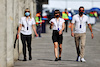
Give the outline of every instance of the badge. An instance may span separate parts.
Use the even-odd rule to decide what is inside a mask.
[[[27,29],[28,31],[28,26]]]
[[[58,31],[61,31],[59,29],[58,27]]]
[[[80,29],[82,26],[83,25],[80,25]]]

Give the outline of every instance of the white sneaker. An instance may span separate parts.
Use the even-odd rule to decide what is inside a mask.
[[[81,57],[79,56],[78,56],[76,61],[80,62],[81,61]]]
[[[81,58],[81,62],[85,62],[87,61],[83,58]]]
[[[35,37],[37,39],[40,37]]]

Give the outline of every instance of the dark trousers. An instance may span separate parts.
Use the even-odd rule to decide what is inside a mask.
[[[66,29],[65,27],[66,31],[65,29],[66,33],[68,29],[68,20],[65,20]]]
[[[40,38],[41,36],[42,28],[39,24],[39,26],[37,26],[37,32]]]
[[[29,53],[29,57],[31,57],[31,43],[32,35],[23,35],[21,32],[21,39],[23,46],[23,54],[25,59],[26,57],[26,42],[27,44],[27,45]]]

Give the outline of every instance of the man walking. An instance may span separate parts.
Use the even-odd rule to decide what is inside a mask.
[[[91,25],[88,20],[88,17],[82,13],[84,13],[84,7],[83,6],[79,7],[79,8],[79,14],[74,15],[72,20],[71,29],[71,36],[75,38],[75,42],[77,53],[77,57],[76,61],[86,62],[86,60],[84,58],[85,42],[86,38],[86,23],[87,23],[91,32],[91,36],[93,40],[94,35],[93,34]],[[75,23],[75,31],[73,34],[73,26]],[[80,50],[79,45],[80,44],[81,48]],[[80,43],[80,42],[81,42],[82,43]]]
[[[40,37],[41,37],[42,27],[42,18],[40,14],[42,13],[40,12],[39,11],[36,15],[36,19],[35,17],[36,22],[37,32],[39,36]]]

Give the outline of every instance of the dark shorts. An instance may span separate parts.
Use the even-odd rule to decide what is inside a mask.
[[[57,43],[62,44],[63,39],[63,35],[61,34],[60,36],[59,33],[57,30],[53,30],[52,37],[53,44],[55,42],[59,42]]]

